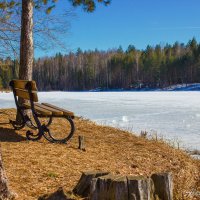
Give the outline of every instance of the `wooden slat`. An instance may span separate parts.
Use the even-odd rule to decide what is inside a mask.
[[[72,112],[61,108],[50,104],[48,103],[43,103],[41,104],[55,109],[56,109],[60,111],[62,111],[65,116],[69,116],[74,117],[74,113]]]
[[[52,116],[52,112],[49,111],[45,109],[41,108],[37,106],[34,107],[37,113],[40,114],[44,115],[45,116]],[[30,103],[25,103],[23,104],[26,108],[30,109],[31,107]]]
[[[26,90],[19,89],[15,89],[16,95],[16,96],[20,97],[24,99],[30,100],[30,97],[28,91]],[[33,98],[34,103],[35,102],[38,102],[38,99],[37,92],[33,91],[32,90],[31,94]]]
[[[34,105],[41,108],[52,112],[52,115],[59,116],[63,116],[63,112],[57,109],[49,107],[48,106],[37,103],[34,104]]]
[[[21,80],[13,80],[14,84],[14,88],[16,88],[26,90],[26,85],[29,81],[31,84],[31,90],[36,91],[37,91],[36,81],[35,83],[35,81]]]

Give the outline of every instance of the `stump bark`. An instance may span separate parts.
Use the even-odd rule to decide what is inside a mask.
[[[151,178],[153,182],[153,195],[154,199],[165,200],[173,200],[173,187],[172,174],[170,173],[161,173],[157,174],[153,174],[151,177]]]
[[[15,195],[15,194],[10,191],[8,186],[8,182],[3,166],[2,158],[1,147],[0,148],[0,200],[7,200],[14,199]]]
[[[131,200],[150,200],[150,196],[151,188],[150,179],[142,176],[129,176],[127,177],[128,185],[129,196],[128,199]]]
[[[126,177],[112,175],[110,174],[108,175],[96,178],[93,178],[90,189],[90,200],[104,200],[102,199],[109,200],[128,200],[128,192],[127,181]]]
[[[81,177],[78,183],[74,189],[73,190],[74,194],[78,195],[82,197],[88,197],[90,193],[90,187],[92,179],[95,178],[109,174],[109,172],[105,172],[93,171],[89,171],[87,172],[83,172]]]

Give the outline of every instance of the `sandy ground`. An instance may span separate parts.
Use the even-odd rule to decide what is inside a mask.
[[[81,176],[81,172],[91,170],[109,171],[115,174],[130,175],[142,175],[149,176],[153,173],[164,172],[172,172],[174,181],[174,189],[175,199],[200,199],[200,196],[195,198],[195,194],[200,193],[200,162],[191,158],[185,152],[173,148],[161,141],[149,140],[135,136],[130,133],[109,127],[99,126],[90,121],[79,118],[75,120],[76,127],[76,131],[72,139],[66,144],[53,144],[43,139],[37,142],[27,141],[25,135],[27,128],[25,128],[20,131],[16,131],[8,124],[1,124],[8,121],[8,118],[14,119],[15,113],[13,108],[8,110],[0,110],[0,142],[2,151],[4,165],[11,189],[18,194],[18,200],[35,200],[40,196],[47,193],[51,193],[55,191],[61,186],[67,191],[72,190]],[[85,136],[86,152],[78,150],[78,138],[79,134]],[[59,120],[55,122],[61,126],[60,131],[63,127]]]

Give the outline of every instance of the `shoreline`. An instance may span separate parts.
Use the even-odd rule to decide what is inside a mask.
[[[160,87],[152,88],[128,88],[130,89],[124,88],[118,88],[112,89],[102,88],[100,87],[92,89],[86,90],[39,90],[39,92],[54,92],[58,91],[63,92],[164,92],[173,91],[171,92],[178,91],[176,92],[183,91],[200,91],[200,83],[192,83],[188,84],[185,83],[181,84],[173,85],[163,88],[158,88]],[[0,89],[0,92],[13,92],[9,89]]]
[[[140,134],[126,128],[119,127],[115,126],[112,126],[107,124],[99,123],[94,120],[85,118],[81,116],[77,118],[83,118],[81,119],[87,120],[93,123],[97,126],[103,126],[113,128],[118,130],[122,132],[128,132],[134,136],[139,137],[144,137],[145,139],[150,140],[161,141],[165,143],[171,147],[177,149],[181,149],[179,150],[183,151],[193,158],[196,159],[200,160],[200,150],[199,150],[194,147],[181,147],[179,143],[177,142],[172,138],[165,138],[161,135],[156,135],[148,134],[148,132],[146,131],[141,131]],[[0,108],[0,115],[1,117],[1,113],[3,115],[1,112],[1,110],[8,110],[5,108]],[[145,137],[141,134],[144,133],[145,133]],[[14,109],[15,111],[15,108],[8,108],[10,109]]]
[[[154,89],[150,90],[108,90],[94,91],[88,90],[80,91],[72,90],[74,91],[53,90],[47,90],[49,91],[42,90],[38,90],[38,92],[65,92],[74,93],[78,92],[83,93],[110,93],[108,92],[113,93],[121,93],[126,92],[141,93],[145,92],[143,93],[159,92],[157,93],[162,92],[180,92],[178,93],[185,92],[199,92],[200,90],[200,89],[196,90],[161,90],[157,89],[153,90]],[[10,90],[0,90],[0,93],[12,93],[12,91]]]

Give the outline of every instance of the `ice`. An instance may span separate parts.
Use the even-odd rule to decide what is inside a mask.
[[[128,116],[123,116],[122,119],[123,122],[128,122]]]
[[[198,119],[200,117],[200,113],[196,113],[195,115]]]
[[[39,98],[41,102],[48,102],[65,108],[74,111],[76,114],[95,121],[100,124],[104,124],[117,127],[135,132],[136,134],[140,134],[141,130],[151,133],[153,129],[157,134],[161,135],[165,138],[173,140],[174,138],[178,138],[182,147],[196,149],[200,150],[200,92],[196,91],[177,92],[173,91],[161,92],[155,92],[39,92]],[[4,108],[15,107],[14,100],[12,93],[0,93],[0,108]]]
[[[14,108],[15,106],[13,94],[11,93],[0,92],[0,108]]]

